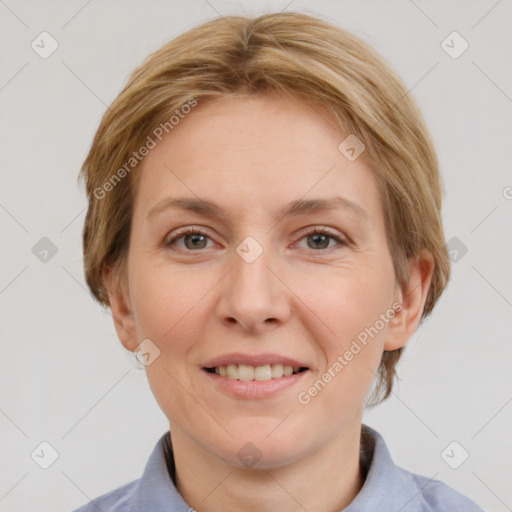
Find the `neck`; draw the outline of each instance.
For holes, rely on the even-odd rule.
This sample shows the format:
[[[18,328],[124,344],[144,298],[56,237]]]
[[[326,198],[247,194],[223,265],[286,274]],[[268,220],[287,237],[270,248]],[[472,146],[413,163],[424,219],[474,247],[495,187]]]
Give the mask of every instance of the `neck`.
[[[269,512],[277,510],[284,512],[297,512],[307,510],[318,512],[338,512],[350,504],[363,486],[364,480],[360,466],[360,453],[361,423],[344,430],[320,450],[316,451],[289,465],[270,469],[247,469],[235,467],[206,452],[189,438],[183,435],[178,428],[171,429],[171,434],[176,472],[176,485],[178,490],[188,504],[199,512],[211,512],[221,510],[242,510],[248,512]]]

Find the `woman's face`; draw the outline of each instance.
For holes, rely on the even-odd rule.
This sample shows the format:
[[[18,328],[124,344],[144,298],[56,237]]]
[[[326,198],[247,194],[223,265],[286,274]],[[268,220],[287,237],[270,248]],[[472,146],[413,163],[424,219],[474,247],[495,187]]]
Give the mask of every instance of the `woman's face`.
[[[123,344],[133,352],[144,339],[149,383],[174,432],[227,463],[242,466],[251,457],[260,459],[257,467],[275,467],[296,461],[336,441],[341,432],[360,427],[363,407],[384,350],[404,345],[408,336],[394,311],[403,297],[396,283],[387,241],[382,205],[373,173],[360,157],[351,161],[337,148],[347,135],[335,128],[334,120],[301,103],[291,103],[272,96],[253,96],[199,105],[146,155],[135,202],[127,267],[126,313],[133,313],[133,324],[125,317],[118,331]],[[303,370],[288,376],[290,367]],[[116,306],[112,309],[119,321],[120,309]],[[311,201],[325,201],[329,209]],[[179,199],[183,207],[170,203]]]

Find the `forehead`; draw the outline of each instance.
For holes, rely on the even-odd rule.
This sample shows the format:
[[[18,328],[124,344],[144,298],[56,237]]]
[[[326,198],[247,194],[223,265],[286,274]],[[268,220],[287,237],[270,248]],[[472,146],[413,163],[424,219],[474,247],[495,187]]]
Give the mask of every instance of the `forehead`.
[[[235,209],[239,212],[254,208],[258,204],[265,208],[274,205],[276,209],[297,199],[328,198],[341,195],[359,204],[370,213],[378,206],[379,200],[376,182],[372,171],[361,158],[351,161],[339,150],[339,145],[348,136],[339,129],[334,118],[324,111],[320,112],[307,104],[271,95],[227,98],[200,104],[165,136],[143,160],[137,196],[136,207],[144,209],[146,214],[160,201],[169,196],[208,199]]]
[[[323,152],[327,158],[330,152],[338,147],[340,134],[334,121],[327,112],[321,112],[302,102],[268,94],[259,96],[228,97],[217,101],[211,101],[199,106],[168,137],[168,147],[191,163],[195,161],[203,162],[204,158],[213,158],[227,169],[240,169],[258,166],[269,168],[288,162],[304,161],[301,168],[315,168],[324,163],[325,159],[320,157]],[[245,161],[246,166],[242,167],[233,165],[241,163],[238,158],[233,163],[233,158],[238,156]]]

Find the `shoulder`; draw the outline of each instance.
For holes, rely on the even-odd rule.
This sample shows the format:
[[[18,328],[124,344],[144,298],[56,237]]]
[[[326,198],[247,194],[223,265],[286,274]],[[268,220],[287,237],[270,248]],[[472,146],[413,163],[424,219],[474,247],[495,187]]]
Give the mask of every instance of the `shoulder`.
[[[432,479],[424,476],[409,472],[401,468],[402,470],[407,472],[414,481],[423,500],[425,505],[425,512],[457,512],[461,511],[468,512],[485,512],[478,505],[466,496],[457,491],[440,480]]]
[[[407,512],[484,512],[477,504],[467,497],[439,480],[411,472],[395,464],[383,438],[378,432],[367,425],[363,425],[361,440],[361,467],[365,468],[367,475],[362,489],[346,512],[361,512],[367,510],[399,510]]]
[[[147,462],[141,477],[97,497],[72,512],[133,512],[144,511],[153,512],[185,510],[189,508],[183,500],[171,479],[164,453],[164,446],[168,435],[168,431],[156,442]]]
[[[140,480],[140,479],[128,483],[120,487],[95,498],[79,508],[72,511],[73,512],[98,512],[99,509],[103,512],[127,512],[130,510],[129,503]]]

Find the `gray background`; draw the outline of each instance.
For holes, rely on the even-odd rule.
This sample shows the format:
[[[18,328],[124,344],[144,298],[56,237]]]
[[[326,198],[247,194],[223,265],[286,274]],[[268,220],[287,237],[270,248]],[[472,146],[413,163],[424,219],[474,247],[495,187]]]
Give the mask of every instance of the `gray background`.
[[[512,276],[511,265],[512,176],[510,170],[511,155],[512,71],[510,64],[512,5],[509,0],[455,1],[292,1],[234,2],[191,0],[185,2],[100,0],[46,1],[0,0],[1,73],[0,78],[1,251],[0,276],[1,337],[0,402],[0,508],[3,512],[68,511],[105,492],[140,477],[152,447],[169,426],[152,395],[144,373],[117,339],[111,318],[91,298],[84,285],[81,234],[86,205],[85,194],[75,180],[103,112],[120,91],[130,72],[147,54],[180,33],[220,14],[258,14],[286,9],[318,15],[349,30],[373,46],[401,76],[421,106],[439,153],[445,198],[443,210],[446,238],[458,252],[451,282],[431,317],[411,339],[399,368],[401,380],[388,401],[366,415],[365,422],[382,433],[397,464],[418,473],[441,480],[473,499],[488,511],[512,511],[512,392],[511,361]],[[42,31],[48,31],[60,46],[45,60],[30,47]],[[447,54],[440,44],[455,30],[470,44],[457,59]],[[42,262],[31,249],[45,236],[58,248]],[[46,440],[60,455],[47,470],[38,465],[51,451],[38,446]],[[460,444],[448,453],[453,466],[467,450],[469,458],[455,470],[440,455],[453,440]],[[454,51],[461,49],[460,42],[448,40]]]

